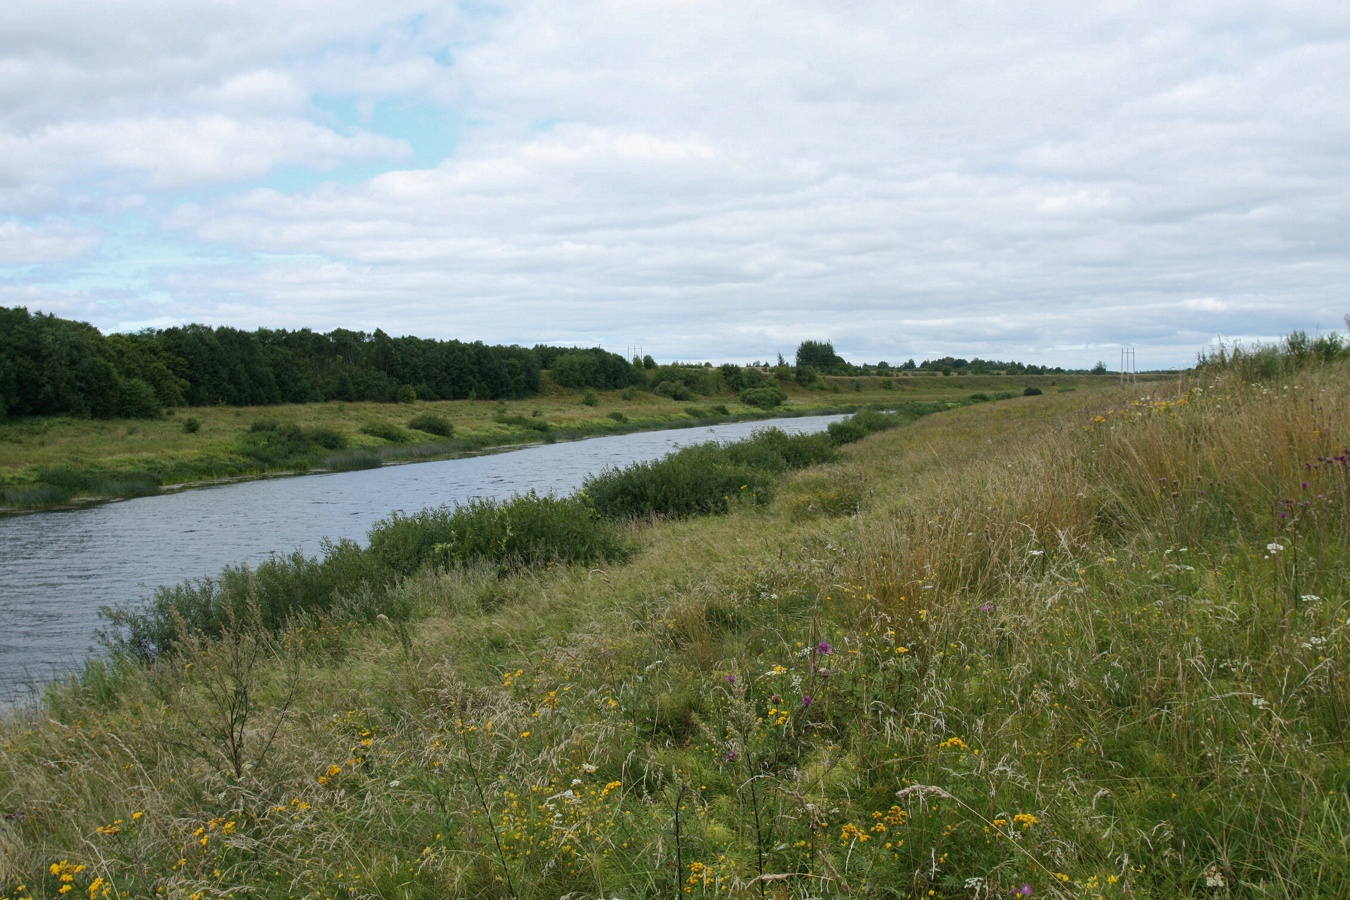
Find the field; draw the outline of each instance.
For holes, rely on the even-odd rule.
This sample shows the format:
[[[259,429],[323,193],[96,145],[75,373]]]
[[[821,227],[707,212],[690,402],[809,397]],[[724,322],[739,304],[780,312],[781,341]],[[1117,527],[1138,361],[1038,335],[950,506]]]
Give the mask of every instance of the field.
[[[0,508],[42,508],[82,497],[133,496],[156,491],[159,487],[283,472],[368,467],[397,462],[449,457],[496,447],[765,416],[765,412],[743,404],[729,391],[680,402],[642,391],[582,392],[549,387],[544,395],[512,402],[466,401],[395,403],[324,403],[254,407],[177,408],[158,420],[116,420],[49,418],[0,421]],[[823,379],[823,389],[807,390],[788,382],[782,415],[824,410],[847,411],[868,405],[935,400],[963,402],[973,395],[1017,394],[1032,386],[1051,392],[1112,383],[1113,376],[1059,375]],[[325,441],[258,445],[257,437],[272,437],[289,426]],[[439,419],[453,430],[449,436],[408,427],[418,417]],[[258,432],[260,425],[272,425],[272,432]]]
[[[1349,366],[1293,362],[1264,380],[1234,365],[1213,365],[1181,380],[1028,396],[952,409],[842,445],[835,460],[782,472],[772,487],[723,498],[722,514],[607,520],[626,551],[575,562],[538,553],[494,566],[434,552],[409,575],[369,577],[377,552],[335,548],[321,612],[265,623],[256,609],[289,577],[297,593],[329,568],[299,561],[233,577],[233,599],[212,637],[185,627],[154,655],[97,662],[0,728],[0,897],[391,898],[498,897],[1344,897],[1350,880],[1350,595]],[[426,523],[393,522],[388,534],[413,538]],[[543,417],[565,422],[562,398]]]

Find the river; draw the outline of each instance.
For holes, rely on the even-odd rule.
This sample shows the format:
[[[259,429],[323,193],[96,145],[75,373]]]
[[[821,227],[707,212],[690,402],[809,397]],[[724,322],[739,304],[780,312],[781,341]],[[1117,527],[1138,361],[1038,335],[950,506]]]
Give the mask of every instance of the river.
[[[817,416],[594,438],[575,442],[538,445],[502,453],[349,472],[267,479],[206,487],[73,509],[0,518],[0,704],[30,698],[43,682],[78,669],[93,650],[99,608],[149,598],[157,587],[219,574],[227,565],[262,562],[274,554],[299,550],[317,556],[322,538],[365,540],[370,527],[396,510],[408,512],[480,498],[502,499],[531,490],[562,495],[573,493],[588,476],[610,467],[659,458],[678,447],[713,440],[730,442],[772,425],[790,433],[817,432],[843,416]]]

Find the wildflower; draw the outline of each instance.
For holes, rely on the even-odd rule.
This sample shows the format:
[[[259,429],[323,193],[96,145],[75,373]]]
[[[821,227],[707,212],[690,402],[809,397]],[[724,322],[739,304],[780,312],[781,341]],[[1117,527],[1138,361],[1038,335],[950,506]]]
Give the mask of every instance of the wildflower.
[[[1030,896],[1033,892],[1031,885],[1028,883],[1023,883],[1020,888],[1014,888],[1011,893],[1015,896]]]
[[[730,674],[726,676],[726,680],[729,685],[734,685],[736,680],[735,674]]]
[[[813,702],[813,698],[809,695],[803,695],[802,700],[802,704],[803,708],[811,706]]]
[[[1267,550],[1272,553],[1277,553],[1283,550],[1284,546],[1275,542],[1273,542],[1266,545]]]
[[[729,762],[734,762],[738,760],[740,755],[738,750],[734,749],[728,751],[726,755],[726,760]]]
[[[826,641],[821,641],[816,648],[817,653],[821,655],[829,655],[833,653],[833,647]]]
[[[822,678],[827,678],[831,677],[831,670],[827,668],[821,668],[818,673]]]
[[[979,610],[986,613],[991,612],[995,609],[994,604],[990,603],[985,603],[980,606]]]

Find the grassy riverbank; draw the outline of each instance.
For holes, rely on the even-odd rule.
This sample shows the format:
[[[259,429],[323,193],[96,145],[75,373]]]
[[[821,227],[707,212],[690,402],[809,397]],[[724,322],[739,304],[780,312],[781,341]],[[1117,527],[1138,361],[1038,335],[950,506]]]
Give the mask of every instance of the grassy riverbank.
[[[1350,878],[1350,674],[1350,480],[1350,368],[1313,364],[1264,384],[1217,366],[1194,381],[1027,397],[963,407],[843,446],[836,460],[786,472],[763,495],[728,497],[721,515],[609,524],[625,550],[572,565],[523,556],[507,567],[443,557],[381,587],[359,576],[362,555],[327,589],[325,611],[272,631],[247,611],[271,589],[260,573],[214,641],[186,634],[152,663],[93,664],[81,680],[51,689],[44,708],[5,724],[0,739],[0,897],[185,897],[947,897],[1341,897]]]
[[[0,422],[0,509],[44,508],[82,498],[136,496],[169,486],[274,473],[363,468],[410,460],[444,458],[503,446],[761,417],[770,414],[742,403],[732,391],[680,402],[640,390],[577,392],[551,387],[543,396],[512,402],[464,401],[396,403],[324,403],[254,407],[179,408],[160,420],[40,418]],[[1058,375],[823,379],[822,389],[806,390],[791,382],[783,385],[789,400],[772,414],[795,415],[818,411],[849,411],[871,405],[937,401],[957,403],[1021,394],[1028,386],[1050,392],[1111,384],[1111,376]]]

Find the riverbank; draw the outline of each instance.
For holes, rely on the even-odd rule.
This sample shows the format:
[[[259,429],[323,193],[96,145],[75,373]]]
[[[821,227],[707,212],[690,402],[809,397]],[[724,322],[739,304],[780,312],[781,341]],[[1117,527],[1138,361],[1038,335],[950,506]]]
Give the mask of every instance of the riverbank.
[[[1350,370],[1344,364],[1287,375],[1268,385],[1214,370],[1192,392],[1157,386],[1029,397],[956,409],[850,445],[840,461],[788,474],[768,503],[729,503],[726,515],[624,525],[627,559],[503,572],[470,566],[419,570],[372,607],[369,592],[340,589],[328,615],[300,621],[274,638],[240,624],[219,641],[188,641],[155,665],[98,664],[0,732],[0,888],[6,896],[56,896],[59,888],[140,896],[375,897],[966,896],[1131,897],[1215,896],[1341,897],[1350,874],[1344,843],[1350,812],[1350,600],[1346,596]]]
[[[553,388],[539,397],[510,402],[464,401],[396,403],[331,403],[253,407],[185,408],[158,420],[108,420],[45,418],[0,422],[0,514],[148,494],[164,488],[268,476],[312,473],[463,456],[531,443],[771,417],[822,414],[914,402],[968,402],[1022,394],[1029,387],[1049,393],[1106,386],[1115,382],[1112,376],[1060,375],[825,379],[816,391],[786,383],[787,402],[770,412],[745,405],[733,393],[677,401],[642,391],[576,392]],[[435,434],[409,426],[415,422],[447,433]]]

